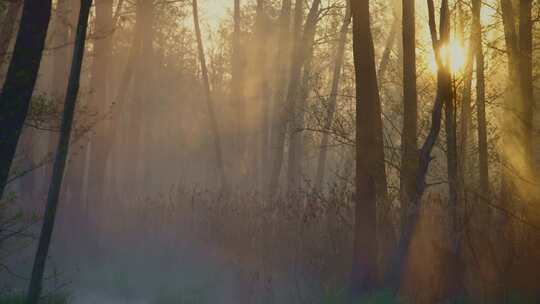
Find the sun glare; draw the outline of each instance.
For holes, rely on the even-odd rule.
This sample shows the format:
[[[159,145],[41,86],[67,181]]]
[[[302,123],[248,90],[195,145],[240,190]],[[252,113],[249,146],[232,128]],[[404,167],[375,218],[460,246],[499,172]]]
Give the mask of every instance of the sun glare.
[[[460,71],[464,68],[466,61],[466,50],[460,40],[451,40],[449,44],[443,45],[440,50],[440,54],[444,64],[448,64],[451,73],[456,73]],[[428,61],[429,69],[433,72],[437,72],[437,65],[433,53],[428,54]]]

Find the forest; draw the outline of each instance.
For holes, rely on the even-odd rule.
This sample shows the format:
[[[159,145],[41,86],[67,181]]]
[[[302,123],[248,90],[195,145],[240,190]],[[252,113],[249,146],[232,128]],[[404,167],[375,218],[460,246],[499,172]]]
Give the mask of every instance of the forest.
[[[215,303],[266,304],[411,304],[460,303],[540,304],[540,109],[540,0],[0,0],[0,304],[176,304]]]

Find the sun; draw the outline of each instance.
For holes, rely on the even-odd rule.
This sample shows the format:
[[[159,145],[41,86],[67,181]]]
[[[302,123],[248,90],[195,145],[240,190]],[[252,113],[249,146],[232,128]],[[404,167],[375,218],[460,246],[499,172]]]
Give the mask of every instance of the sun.
[[[466,60],[466,51],[464,47],[462,42],[458,40],[451,40],[448,44],[441,47],[441,56],[445,62],[448,62],[448,67],[453,74],[460,71],[464,68]]]
[[[467,49],[463,46],[463,42],[457,39],[453,39],[447,44],[441,46],[440,51],[441,58],[444,65],[448,67],[451,73],[457,73],[461,71],[464,67],[466,62]],[[437,72],[437,64],[433,53],[428,54],[428,61],[429,69],[433,72]]]

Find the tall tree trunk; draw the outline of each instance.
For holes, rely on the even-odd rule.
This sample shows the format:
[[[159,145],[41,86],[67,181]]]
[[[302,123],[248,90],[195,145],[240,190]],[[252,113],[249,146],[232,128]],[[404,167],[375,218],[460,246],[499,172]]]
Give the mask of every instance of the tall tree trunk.
[[[416,63],[416,45],[415,22],[415,1],[403,0],[402,5],[403,9],[402,24],[403,58],[403,121],[401,153],[401,159],[400,190],[402,217],[404,220],[411,204],[411,200],[416,194],[415,183],[416,171],[418,163],[417,136],[417,119],[418,115],[417,104]]]
[[[504,99],[504,114],[502,120],[502,134],[501,138],[502,154],[501,193],[501,200],[503,205],[509,205],[515,196],[516,192],[515,178],[516,172],[515,160],[520,158],[518,153],[508,147],[520,147],[520,142],[518,137],[519,131],[518,113],[521,95],[518,67],[518,57],[519,53],[518,38],[518,34],[516,30],[516,24],[511,0],[500,0],[500,2],[508,61],[508,81],[507,88]]]
[[[197,2],[197,0],[193,0],[193,17],[198,49],[198,54],[201,68],[203,84],[204,96],[208,112],[210,123],[210,127],[213,137],[216,161],[216,163],[221,185],[223,191],[227,191],[229,187],[228,182],[226,178],[224,165],[222,148],[220,135],[215,114],[214,106],[211,94],[208,72],[206,65],[204,50],[201,33],[199,25]]]
[[[270,68],[266,58],[268,54],[265,44],[263,42],[267,34],[267,17],[265,13],[265,7],[264,0],[257,0],[256,23],[256,38],[259,44],[257,52],[257,64],[260,65],[258,89],[257,87],[259,97],[261,104],[260,146],[260,165],[262,169],[260,177],[260,185],[265,185],[267,181],[265,175],[267,171],[266,165],[269,161],[270,131],[270,123],[271,91],[268,74],[271,69]]]
[[[379,161],[378,150],[383,148],[376,145],[382,145],[382,130],[377,127],[382,124],[380,113],[380,103],[375,63],[374,48],[370,25],[369,0],[351,2],[351,8],[353,23],[353,47],[356,83],[356,151],[355,210],[354,243],[351,279],[351,289],[354,298],[371,291],[374,287],[377,280],[377,186]]]
[[[521,100],[520,110],[518,114],[521,132],[520,133],[523,148],[523,160],[525,168],[522,169],[525,179],[531,180],[533,176],[532,171],[533,164],[532,147],[533,125],[534,102],[533,95],[532,58],[532,28],[533,24],[532,19],[532,0],[519,0],[519,76],[521,87]],[[531,191],[525,190],[529,188],[527,186],[520,195],[525,199],[527,195]]]
[[[487,134],[486,108],[485,101],[485,85],[484,62],[484,55],[482,45],[482,29],[480,21],[481,0],[473,0],[472,3],[474,44],[476,44],[475,48],[476,70],[476,96],[477,118],[478,148],[479,174],[480,193],[489,195],[489,180]]]
[[[316,26],[318,19],[320,0],[315,0],[311,7],[306,20],[301,38],[298,45],[299,49],[299,56],[298,63],[300,67],[299,73],[295,75],[298,83],[290,84],[298,87],[292,89],[297,91],[295,97],[290,95],[286,103],[290,105],[289,122],[291,126],[290,131],[290,136],[288,166],[288,183],[289,191],[296,190],[300,186],[301,168],[301,161],[303,150],[302,135],[303,133],[305,104],[308,92],[308,84],[311,71],[311,63],[313,56],[313,46],[315,35]],[[301,72],[303,66],[303,76]]]
[[[135,35],[140,35],[139,55],[135,64],[134,87],[134,96],[129,113],[127,127],[127,147],[131,153],[131,157],[125,165],[126,177],[124,187],[125,192],[133,191],[133,186],[137,186],[139,193],[144,189],[143,184],[147,177],[145,170],[146,165],[143,161],[143,151],[144,149],[143,140],[145,140],[143,132],[147,130],[149,121],[148,117],[143,114],[148,102],[149,87],[150,72],[149,61],[152,56],[152,26],[154,5],[152,0],[137,0],[136,16],[139,27],[137,27]]]
[[[52,94],[57,111],[60,111],[61,104],[64,99],[69,75],[69,46],[68,48],[70,29],[69,15],[70,5],[70,0],[59,0],[56,7],[54,19],[53,36],[53,81]],[[52,135],[50,145],[50,151],[54,151],[59,137]]]
[[[446,90],[444,96],[445,124],[446,144],[447,173],[449,194],[450,228],[451,246],[452,250],[457,248],[458,241],[456,237],[457,231],[457,210],[459,198],[458,189],[458,169],[457,142],[455,98],[454,91],[450,83],[450,89]],[[442,59],[446,61],[447,69],[450,69],[450,58],[448,57]],[[441,35],[449,35],[449,26],[446,33],[441,33]]]
[[[472,110],[471,104],[473,71],[475,54],[475,50],[477,43],[473,40],[476,38],[474,34],[474,29],[471,28],[471,32],[469,40],[469,46],[467,50],[463,74],[463,85],[460,103],[459,137],[458,158],[458,177],[457,184],[459,195],[462,196],[466,193],[467,189],[465,189],[468,184],[467,177],[469,154],[469,144],[470,140],[469,136],[469,132],[471,128]],[[465,19],[461,4],[459,4],[459,25],[459,31],[462,39],[465,39],[464,27]]]
[[[412,237],[416,229],[418,222],[421,205],[421,200],[426,188],[426,179],[430,163],[432,159],[431,153],[439,136],[440,131],[443,106],[446,98],[450,95],[451,85],[451,78],[450,74],[442,60],[440,52],[440,47],[448,42],[449,15],[448,4],[448,0],[442,0],[440,19],[440,26],[441,38],[438,37],[435,18],[435,10],[433,0],[427,0],[428,8],[429,26],[437,68],[437,90],[431,116],[431,126],[428,134],[419,152],[418,165],[416,172],[414,196],[409,199],[410,206],[404,215],[400,238],[396,252],[392,262],[391,273],[388,277],[390,286],[394,289],[399,288],[401,276],[404,272]]]
[[[124,123],[127,119],[127,115],[128,104],[126,99],[132,85],[134,77],[136,64],[141,52],[140,46],[142,38],[141,31],[141,19],[135,20],[134,32],[126,64],[123,72],[121,76],[117,91],[115,93],[113,101],[114,103],[110,116],[110,121],[107,127],[107,136],[103,145],[107,147],[104,159],[110,158],[110,163],[114,166],[113,170],[111,188],[117,195],[123,190],[119,181],[118,171],[123,165],[124,157],[119,154],[123,153],[120,151],[123,146],[121,143],[124,130]],[[115,15],[119,15],[118,11]]]
[[[503,160],[501,195],[502,203],[508,207],[517,202],[525,203],[529,200],[530,196],[536,189],[528,182],[534,178],[532,166],[532,131],[533,109],[532,74],[532,37],[531,0],[517,0],[519,16],[516,30],[516,22],[514,18],[514,11],[511,0],[501,0],[501,7],[508,59],[509,81],[504,103],[503,130],[502,134]]]
[[[41,291],[44,271],[50,243],[52,236],[61,187],[69,148],[70,136],[75,109],[79,85],[81,70],[85,47],[85,40],[89,13],[92,2],[91,0],[82,0],[76,38],[76,44],[74,49],[69,82],[66,95],[61,126],[61,133],[53,168],[53,174],[49,190],[43,223],[33,267],[31,279],[26,301],[27,304],[34,304],[38,303]]]
[[[232,38],[232,68],[231,93],[232,103],[238,113],[236,127],[236,144],[239,155],[237,155],[241,161],[244,159],[246,140],[246,119],[244,99],[243,84],[244,79],[243,72],[243,63],[240,44],[241,32],[241,5],[240,0],[234,0],[233,18],[234,28]]]
[[[6,11],[4,19],[2,20],[0,32],[0,70],[6,61],[8,49],[13,36],[19,15],[20,9],[23,3],[22,0],[15,1],[9,2],[8,7]]]
[[[271,145],[270,150],[269,164],[266,171],[270,173],[266,187],[266,196],[270,197],[276,189],[278,185],[281,168],[281,164],[283,159],[284,139],[283,123],[282,118],[286,109],[285,103],[285,99],[287,92],[287,76],[289,68],[289,63],[287,59],[290,58],[291,49],[291,45],[289,37],[291,17],[291,0],[283,0],[279,23],[280,23],[279,34],[279,45],[276,60],[278,66],[276,76],[276,92],[272,112],[272,130],[270,136],[270,141]]]
[[[4,113],[0,117],[0,197],[3,195],[16,148],[29,107],[40,64],[51,13],[51,0],[25,0],[19,29],[12,58],[0,97],[0,113]]]
[[[291,55],[291,64],[289,72],[288,88],[285,101],[282,107],[278,112],[276,133],[275,154],[273,161],[269,189],[270,193],[277,192],[280,174],[284,156],[285,138],[291,117],[294,117],[294,104],[298,95],[298,87],[302,64],[301,44],[302,36],[302,27],[303,1],[297,0],[295,3],[294,24],[294,28]],[[290,174],[287,178],[289,182]]]
[[[53,106],[56,113],[62,113],[62,102],[64,102],[69,74],[70,54],[71,48],[69,44],[70,40],[70,14],[71,16],[70,7],[71,0],[58,0],[52,22],[52,47],[53,71],[52,76],[53,80],[51,89]],[[51,121],[51,127],[54,131],[49,132],[48,137],[48,144],[47,151],[48,155],[54,155],[57,145],[59,137],[59,132],[56,132],[60,123],[60,119]],[[52,173],[52,166],[47,165],[44,169],[44,175],[47,181],[50,177]],[[46,188],[37,190],[40,195],[45,194]]]
[[[336,50],[336,54],[332,80],[331,88],[323,131],[319,153],[314,187],[316,191],[321,191],[323,187],[323,184],[326,167],[329,139],[329,133],[333,120],[337,105],[337,97],[339,89],[339,85],[341,77],[341,73],[344,59],[344,55],[347,35],[351,19],[350,6],[350,2],[347,0],[347,7],[345,16],[341,27],[340,34]]]
[[[103,199],[106,166],[109,147],[106,142],[106,137],[110,136],[109,132],[110,128],[110,122],[107,115],[110,108],[109,93],[110,73],[109,69],[112,50],[113,20],[113,0],[97,1],[95,7],[96,16],[95,21],[95,35],[99,38],[94,41],[94,59],[92,67],[91,84],[92,91],[91,108],[96,110],[98,120],[94,128],[94,134],[91,139],[90,152],[89,171],[88,175],[89,197],[93,202],[94,207],[101,203]]]

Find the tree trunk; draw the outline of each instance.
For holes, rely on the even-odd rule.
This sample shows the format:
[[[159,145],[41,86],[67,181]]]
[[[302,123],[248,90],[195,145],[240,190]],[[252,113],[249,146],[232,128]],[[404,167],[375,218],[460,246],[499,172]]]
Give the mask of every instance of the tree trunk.
[[[3,67],[4,63],[8,57],[8,50],[11,41],[14,34],[15,28],[17,25],[17,20],[19,16],[20,9],[24,1],[20,0],[18,1],[9,2],[7,10],[4,17],[0,31],[0,69]]]
[[[489,182],[488,159],[487,134],[487,130],[485,96],[484,54],[482,47],[482,30],[480,20],[481,0],[472,0],[473,24],[473,30],[475,46],[476,72],[476,95],[477,117],[478,147],[479,175],[480,192],[489,196]]]
[[[382,125],[380,113],[380,104],[375,63],[374,48],[370,25],[369,0],[352,1],[351,8],[353,23],[353,48],[356,82],[356,177],[354,241],[351,281],[351,290],[354,299],[369,292],[376,286],[377,274],[377,190],[379,151],[382,139],[377,126]]]
[[[0,197],[3,195],[16,148],[29,107],[40,64],[51,12],[51,0],[24,0],[23,12],[12,58],[0,97],[0,113],[4,113],[0,118]]]
[[[106,140],[104,146],[108,147],[104,159],[110,158],[110,162],[114,167],[112,177],[111,189],[117,194],[123,190],[119,181],[118,171],[123,165],[124,156],[119,155],[122,147],[121,142],[125,131],[123,127],[126,119],[128,106],[126,99],[132,85],[134,77],[136,64],[141,52],[140,46],[142,38],[141,35],[141,20],[136,19],[134,29],[134,34],[132,39],[126,64],[119,83],[115,96],[113,100],[114,104],[111,110]]]
[[[532,19],[532,0],[519,0],[519,69],[521,89],[521,101],[520,110],[518,114],[521,132],[520,133],[522,143],[524,166],[522,175],[528,180],[531,180],[533,176],[532,170],[533,164],[532,147],[533,125],[534,102],[533,93],[532,60],[532,28],[533,24]],[[525,189],[531,189],[528,187],[521,190],[526,192],[520,195],[525,198],[531,192]]]
[[[52,236],[61,187],[69,148],[70,136],[77,97],[82,64],[85,47],[85,40],[89,13],[92,1],[90,0],[82,0],[76,38],[76,44],[74,49],[71,69],[65,101],[61,127],[61,133],[53,168],[53,174],[49,190],[43,223],[33,267],[31,279],[26,301],[27,304],[37,304],[40,297],[43,276],[50,243]]]
[[[198,15],[197,0],[193,0],[193,12],[194,24],[198,48],[198,54],[201,68],[203,84],[204,96],[208,112],[210,123],[210,127],[213,137],[216,161],[216,164],[220,180],[222,190],[227,191],[229,187],[228,182],[226,178],[223,158],[221,140],[215,114],[213,102],[211,94],[208,72],[206,65],[204,50],[199,24]]]
[[[135,35],[140,35],[139,53],[134,68],[134,94],[127,121],[128,127],[126,137],[127,142],[126,147],[130,153],[131,157],[124,162],[125,168],[125,176],[123,188],[126,193],[132,192],[135,185],[137,190],[135,194],[140,194],[146,184],[145,180],[148,178],[145,169],[146,164],[143,162],[144,140],[143,132],[147,130],[149,123],[148,116],[142,115],[147,106],[149,90],[150,71],[149,62],[152,56],[152,31],[153,13],[154,5],[152,0],[138,0],[136,10],[136,19],[139,26],[136,30]]]
[[[430,163],[432,159],[431,153],[439,136],[441,125],[442,112],[445,99],[450,95],[451,85],[451,77],[449,72],[443,63],[440,52],[440,46],[448,42],[449,15],[448,4],[448,0],[442,0],[440,19],[440,29],[441,35],[440,40],[438,37],[435,18],[435,10],[433,0],[427,0],[428,6],[429,27],[437,66],[437,91],[431,117],[431,126],[428,134],[419,152],[419,160],[416,172],[415,187],[414,196],[409,200],[410,206],[404,215],[400,239],[398,245],[392,264],[391,273],[388,277],[390,286],[394,289],[398,289],[400,284],[400,278],[404,272],[412,237],[416,229],[418,222],[421,205],[421,200],[426,187],[426,179]]]
[[[338,42],[332,79],[331,91],[330,93],[323,132],[319,154],[316,175],[314,187],[315,191],[321,191],[323,187],[323,184],[326,167],[329,139],[329,133],[333,120],[337,105],[337,96],[339,89],[339,85],[341,77],[341,72],[343,64],[345,47],[347,40],[347,35],[351,19],[350,6],[350,2],[347,0],[347,7],[345,16],[341,28]]]
[[[53,74],[53,81],[52,94],[57,111],[60,111],[61,104],[64,99],[69,75],[69,52],[70,48],[68,46],[69,41],[70,27],[69,20],[70,0],[59,0],[56,6],[53,31]],[[49,146],[50,146],[50,151],[54,151],[58,140],[58,136],[53,136]]]
[[[89,169],[88,177],[89,195],[89,199],[93,201],[94,207],[101,203],[103,199],[105,176],[108,152],[110,146],[106,144],[106,137],[110,137],[110,122],[107,115],[110,109],[109,94],[110,72],[109,68],[110,64],[112,50],[113,20],[113,0],[104,0],[95,3],[95,9],[96,14],[95,23],[95,35],[99,38],[95,40],[94,53],[94,59],[92,67],[91,84],[92,91],[91,108],[96,110],[98,120],[94,127],[94,134],[91,139]]]
[[[503,160],[501,195],[502,204],[511,209],[516,202],[526,203],[537,188],[528,181],[534,179],[532,164],[532,129],[533,107],[532,76],[532,35],[531,0],[519,0],[519,14],[517,31],[514,11],[511,0],[501,0],[501,7],[508,59],[509,81],[504,103],[503,130],[502,134]]]
[[[411,199],[413,199],[416,191],[415,182],[416,172],[418,164],[417,132],[417,119],[418,115],[417,104],[416,63],[416,48],[415,17],[415,1],[403,0],[402,3],[403,8],[402,25],[403,57],[403,125],[402,134],[401,157],[400,192],[402,216],[403,220],[411,207]],[[404,224],[402,219],[402,225]]]
[[[269,164],[266,171],[270,173],[266,187],[266,197],[272,196],[278,185],[281,165],[283,159],[284,139],[283,123],[282,119],[285,108],[285,99],[287,92],[287,76],[289,68],[289,63],[286,59],[290,58],[291,44],[289,39],[291,15],[291,0],[283,0],[280,17],[279,44],[276,60],[278,66],[276,76],[276,94],[275,94],[272,118],[273,123],[270,138],[271,145],[270,150]]]
[[[51,89],[53,106],[56,113],[62,113],[62,102],[64,102],[69,74],[70,54],[71,49],[70,44],[70,21],[71,14],[70,9],[71,0],[58,0],[51,24],[55,26],[52,27],[52,50],[53,71],[52,76],[53,80]],[[48,132],[48,140],[47,153],[52,157],[56,150],[59,137],[59,132],[55,131],[59,128],[60,119],[49,122],[53,131]],[[43,168],[45,181],[49,179],[52,172],[52,165],[48,165]],[[43,188],[38,190],[39,195],[43,195],[47,189]]]
[[[302,37],[302,25],[303,1],[297,0],[295,3],[294,26],[293,41],[291,55],[291,64],[289,74],[288,88],[284,104],[278,112],[276,133],[275,154],[273,161],[270,181],[269,192],[273,193],[277,192],[280,173],[284,156],[285,138],[290,118],[294,116],[294,104],[298,95],[298,91],[299,81],[302,65],[301,43]],[[288,176],[289,186],[291,176]]]
[[[290,105],[289,114],[289,123],[291,124],[290,133],[288,168],[288,187],[290,192],[296,190],[300,187],[301,169],[301,160],[303,152],[302,133],[303,135],[305,104],[308,92],[307,86],[311,72],[311,64],[313,53],[313,46],[315,35],[316,26],[318,19],[320,0],[315,0],[308,14],[301,39],[297,46],[299,49],[299,57],[298,62],[300,69],[294,76],[297,82],[290,84],[296,86],[291,90],[296,90],[296,96],[288,95],[287,105]],[[300,75],[303,68],[303,75]]]
[[[452,88],[450,85],[450,89],[446,91],[444,99],[445,103],[445,120],[446,142],[447,173],[449,194],[450,228],[451,246],[452,250],[456,250],[459,243],[457,236],[458,229],[457,220],[457,210],[459,201],[458,180],[458,165],[457,144],[456,123],[455,96]]]
[[[239,159],[243,162],[246,142],[246,117],[244,99],[243,84],[244,80],[243,65],[240,42],[241,30],[241,5],[240,0],[234,0],[233,18],[234,28],[232,38],[232,67],[231,92],[232,104],[237,112],[236,129],[236,146]]]
[[[257,0],[256,23],[256,38],[259,44],[257,52],[257,63],[260,64],[258,91],[261,104],[260,146],[260,166],[262,169],[260,172],[260,185],[265,185],[267,181],[265,175],[268,171],[266,166],[269,160],[270,132],[270,124],[271,90],[268,77],[270,68],[266,58],[268,54],[264,40],[267,35],[267,17],[265,13],[265,9],[264,0]]]
[[[508,81],[507,88],[504,99],[504,114],[502,120],[501,144],[502,148],[502,161],[501,184],[501,200],[503,205],[508,206],[515,195],[516,191],[515,179],[516,169],[513,160],[519,158],[513,150],[507,147],[520,147],[518,136],[519,130],[517,126],[519,101],[515,102],[521,98],[518,65],[518,37],[511,0],[501,0],[500,3],[507,51],[508,63]]]
[[[457,184],[459,195],[462,196],[466,193],[466,187],[468,184],[467,176],[469,153],[469,133],[471,126],[472,109],[471,104],[473,71],[475,54],[475,49],[477,44],[475,41],[474,29],[472,29],[470,34],[469,45],[467,52],[463,73],[463,83],[462,94],[460,102],[461,106],[460,110],[459,131],[458,166],[458,177]],[[460,3],[459,8],[460,15],[459,19],[459,31],[464,40],[465,39],[464,26],[465,22],[461,5]]]
[[[396,40],[396,36],[399,29],[399,18],[396,16],[394,16],[394,20],[391,26],[391,29],[386,42],[381,58],[379,62],[378,73],[377,73],[381,79],[385,73],[390,63],[390,57],[392,49]]]

